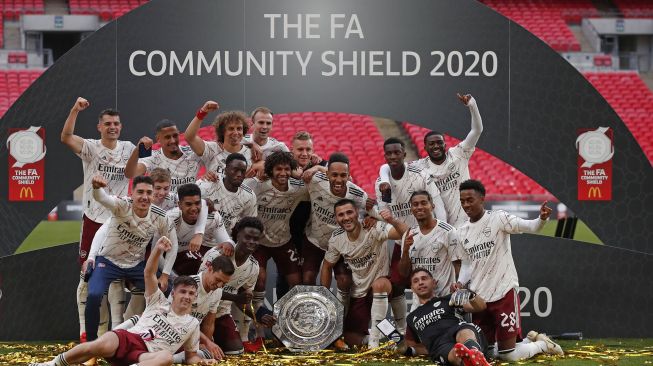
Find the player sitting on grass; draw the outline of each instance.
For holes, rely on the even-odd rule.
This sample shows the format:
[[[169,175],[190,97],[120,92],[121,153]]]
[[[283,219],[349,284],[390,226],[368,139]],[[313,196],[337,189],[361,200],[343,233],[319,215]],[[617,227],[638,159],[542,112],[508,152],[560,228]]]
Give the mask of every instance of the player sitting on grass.
[[[468,290],[459,290],[455,293],[439,297],[435,295],[437,284],[430,271],[424,268],[415,268],[410,275],[411,289],[421,305],[408,315],[408,329],[406,337],[406,343],[408,347],[407,355],[419,354],[428,355],[431,359],[444,365],[489,366],[483,354],[487,347],[487,343],[480,328],[474,324],[465,322],[463,316],[459,313],[457,308],[461,308],[467,312],[476,312],[484,310],[486,306],[485,301],[479,296]]]
[[[198,294],[198,285],[195,279],[184,275],[174,280],[171,304],[159,288],[156,274],[159,256],[172,248],[172,242],[165,236],[158,240],[148,260],[144,270],[146,307],[145,311],[135,326],[128,330],[120,329],[106,333],[96,340],[78,345],[66,352],[58,355],[54,360],[44,363],[34,363],[29,366],[66,366],[84,362],[94,357],[105,357],[112,365],[125,365],[156,366],[173,365],[173,355],[183,344],[186,364],[214,364],[215,360],[203,360],[198,355],[200,336],[199,321],[191,315],[192,305]]]

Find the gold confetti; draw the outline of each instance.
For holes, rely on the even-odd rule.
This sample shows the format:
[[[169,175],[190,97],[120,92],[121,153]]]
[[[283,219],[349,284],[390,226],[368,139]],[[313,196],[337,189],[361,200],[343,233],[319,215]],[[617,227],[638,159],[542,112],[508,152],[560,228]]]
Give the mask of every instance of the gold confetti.
[[[433,364],[427,358],[417,357],[406,357],[396,354],[388,342],[375,349],[357,348],[352,352],[341,352],[330,350],[325,350],[313,353],[291,353],[281,347],[273,348],[267,347],[267,353],[262,351],[255,354],[245,354],[238,356],[231,356],[220,362],[221,366],[269,365],[273,366],[348,365],[372,363],[385,363],[399,365],[424,365]],[[607,346],[603,345],[581,345],[577,344],[572,348],[565,350],[565,357],[541,355],[527,362],[519,362],[515,364],[526,364],[534,363],[547,365],[554,364],[557,359],[565,359],[588,360],[607,365],[615,365],[618,360],[626,358],[640,360],[642,364],[649,365],[653,364],[653,360],[645,360],[641,357],[653,358],[653,346],[646,346],[638,349],[626,348],[622,345]],[[74,347],[75,343],[61,344],[48,344],[0,343],[0,366],[6,366],[25,365],[32,362],[44,362],[52,360],[57,354],[64,352]],[[508,363],[495,361],[493,365],[509,365]],[[107,362],[100,361],[100,365],[107,365]]]

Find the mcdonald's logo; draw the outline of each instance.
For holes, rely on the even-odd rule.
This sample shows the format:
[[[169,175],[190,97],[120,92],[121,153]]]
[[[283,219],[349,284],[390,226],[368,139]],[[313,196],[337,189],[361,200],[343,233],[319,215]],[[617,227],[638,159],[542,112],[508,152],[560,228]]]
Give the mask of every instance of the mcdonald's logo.
[[[598,187],[590,187],[588,193],[588,198],[602,198],[602,194],[600,188]]]
[[[34,197],[34,195],[31,187],[21,187],[19,195],[20,200],[21,199],[26,198],[33,199]]]

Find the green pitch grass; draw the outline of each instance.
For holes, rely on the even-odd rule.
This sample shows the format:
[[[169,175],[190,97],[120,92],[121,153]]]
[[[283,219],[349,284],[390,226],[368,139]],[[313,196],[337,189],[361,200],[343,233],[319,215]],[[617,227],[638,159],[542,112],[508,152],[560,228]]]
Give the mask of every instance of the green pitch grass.
[[[39,249],[75,242],[79,240],[81,221],[42,221],[23,242],[20,247],[16,250],[16,254]],[[576,240],[597,244],[602,244],[598,238],[583,222],[579,221],[577,225],[575,236]],[[554,236],[557,223],[558,221],[554,220],[547,223],[543,229],[540,235]]]
[[[540,355],[530,360],[510,363],[497,361],[492,365],[571,366],[586,366],[595,365],[618,366],[640,366],[653,364],[653,339],[589,339],[580,341],[559,341],[566,353],[565,357],[556,357],[544,355]],[[393,361],[393,357],[389,352],[385,351],[377,354],[367,355],[353,362],[352,356],[347,354],[340,354],[336,362],[319,362],[319,356],[310,357],[310,360],[292,359],[278,355],[271,358],[265,358],[266,364],[291,366],[311,364],[360,365],[434,365],[426,359],[398,359]],[[41,361],[45,358],[49,358],[62,349],[53,343],[36,342],[28,344],[8,343],[0,343],[0,366],[17,365],[25,364],[23,360],[33,361],[36,357]],[[227,364],[231,366],[252,364],[258,356],[246,355],[229,358]],[[289,357],[290,353],[285,352],[281,354]],[[101,361],[102,366],[107,364]]]

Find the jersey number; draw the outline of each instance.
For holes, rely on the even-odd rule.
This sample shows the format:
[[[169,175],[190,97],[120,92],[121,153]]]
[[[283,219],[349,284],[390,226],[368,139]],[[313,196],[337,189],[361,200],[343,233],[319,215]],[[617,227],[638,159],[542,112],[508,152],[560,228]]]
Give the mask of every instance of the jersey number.
[[[501,313],[502,320],[501,321],[501,326],[505,328],[513,326],[516,324],[516,320],[515,313],[511,312],[509,315],[505,313]]]

